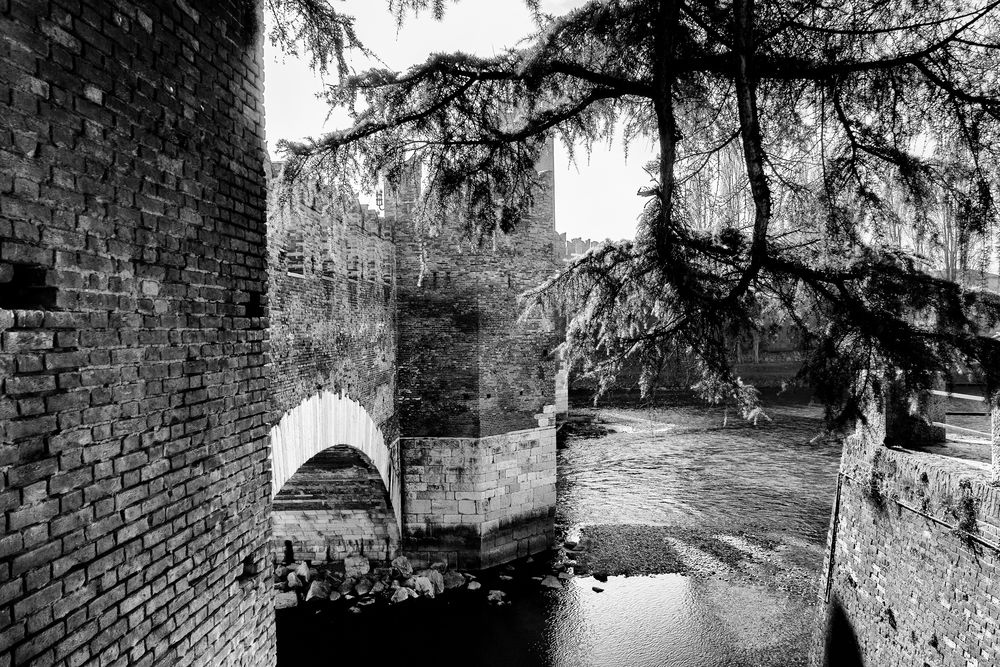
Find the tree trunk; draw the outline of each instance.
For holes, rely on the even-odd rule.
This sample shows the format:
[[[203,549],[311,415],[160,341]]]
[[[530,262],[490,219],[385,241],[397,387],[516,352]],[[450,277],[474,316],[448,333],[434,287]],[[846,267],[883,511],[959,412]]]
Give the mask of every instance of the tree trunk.
[[[675,75],[673,68],[676,29],[679,15],[679,6],[677,0],[661,0],[657,20],[654,26],[654,93],[653,104],[657,122],[659,150],[660,212],[654,232],[655,242],[658,258],[662,265],[668,267],[672,265],[671,261],[673,248],[672,212],[675,187],[674,168],[676,160],[676,125],[673,95]]]
[[[995,484],[1000,484],[1000,390],[992,394],[990,398],[991,430],[991,442],[992,470],[991,481]]]
[[[754,204],[754,223],[749,262],[739,282],[730,295],[728,300],[734,300],[746,292],[762,265],[768,253],[768,227],[770,222],[772,205],[770,190],[764,169],[764,156],[757,104],[755,75],[753,65],[753,57],[756,46],[754,32],[754,0],[740,0],[734,4],[734,39],[736,62],[735,90],[746,169]]]

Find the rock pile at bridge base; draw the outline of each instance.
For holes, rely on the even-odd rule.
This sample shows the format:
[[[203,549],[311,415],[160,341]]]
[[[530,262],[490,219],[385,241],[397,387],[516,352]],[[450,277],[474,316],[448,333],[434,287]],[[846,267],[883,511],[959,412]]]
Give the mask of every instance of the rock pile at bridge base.
[[[387,563],[375,564],[363,555],[352,555],[337,563],[314,564],[309,561],[276,564],[274,578],[276,592],[275,609],[289,609],[300,605],[345,607],[350,613],[359,613],[370,605],[395,605],[419,598],[429,599],[456,593],[480,593],[488,603],[500,606],[510,604],[505,587],[517,580],[527,584],[529,578],[542,588],[560,589],[575,576],[573,567],[578,564],[568,557],[571,553],[561,548],[546,559],[536,560],[529,558],[518,564],[510,564],[491,572],[483,573],[492,585],[485,587],[475,574],[454,569],[443,562],[433,563],[430,568],[415,569],[407,557],[399,556]]]
[[[477,590],[481,587],[473,574],[449,569],[446,563],[435,563],[429,568],[416,570],[405,556],[399,556],[386,566],[374,566],[365,556],[348,556],[342,563],[314,565],[307,561],[276,565],[275,584],[277,592],[275,603],[277,609],[294,607],[302,603],[322,604],[327,603],[347,603],[351,610],[360,612],[361,608],[379,602],[395,604],[419,597],[432,598],[457,589]]]

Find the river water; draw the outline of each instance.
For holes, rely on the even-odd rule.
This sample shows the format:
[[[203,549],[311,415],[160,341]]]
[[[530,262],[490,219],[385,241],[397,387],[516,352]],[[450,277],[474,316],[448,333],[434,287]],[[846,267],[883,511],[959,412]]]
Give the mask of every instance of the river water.
[[[627,406],[575,409],[559,454],[558,517],[563,536],[581,545],[568,556],[579,562],[578,569],[609,573],[606,583],[578,575],[561,590],[542,590],[530,575],[548,573],[545,561],[521,567],[509,581],[492,572],[483,576],[484,589],[505,588],[510,605],[488,606],[481,593],[453,592],[436,600],[418,600],[392,607],[372,607],[359,614],[316,613],[302,608],[278,616],[279,665],[386,664],[418,660],[437,665],[510,665],[622,667],[787,667],[804,664],[813,627],[826,532],[836,485],[839,444],[822,437],[821,409],[801,401],[772,401],[768,421],[755,428],[718,409],[695,405],[642,409]]]

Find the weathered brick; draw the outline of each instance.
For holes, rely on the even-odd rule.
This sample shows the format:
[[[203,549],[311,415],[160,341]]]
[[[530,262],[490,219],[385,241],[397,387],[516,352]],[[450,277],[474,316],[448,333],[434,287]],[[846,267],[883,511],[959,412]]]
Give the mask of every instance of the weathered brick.
[[[266,293],[265,207],[261,35],[247,35],[243,0],[189,0],[185,3],[0,0],[5,43],[0,90],[0,175],[0,293],[8,299],[10,281],[26,281],[16,309],[0,310],[0,446],[2,534],[0,544],[0,606],[0,638],[0,664],[164,664],[232,661],[259,666],[274,665],[273,618],[262,579],[234,591],[230,583],[248,554],[263,561],[268,525],[264,509],[269,501],[267,450],[266,299],[258,298],[256,318],[237,318],[234,304]],[[160,529],[169,537],[181,533],[218,572],[195,597],[176,593],[176,553],[156,544],[144,551],[144,536]],[[164,451],[185,452],[200,446],[217,458],[217,471],[187,486],[200,473],[181,460],[174,480]],[[232,520],[222,541],[199,517],[204,506]],[[171,614],[153,617],[144,611],[154,592],[170,591]],[[213,625],[203,622],[206,599],[219,611]],[[164,658],[161,647],[185,647],[194,653]],[[202,106],[194,94],[211,96]]]

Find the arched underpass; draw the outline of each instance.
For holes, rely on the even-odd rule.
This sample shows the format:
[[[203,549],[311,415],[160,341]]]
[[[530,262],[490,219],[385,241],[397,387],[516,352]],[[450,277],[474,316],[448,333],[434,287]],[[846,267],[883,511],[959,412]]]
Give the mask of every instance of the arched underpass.
[[[274,539],[274,552],[279,560],[336,561],[356,552],[378,561],[393,557],[399,545],[399,531],[392,509],[390,498],[378,471],[372,462],[358,450],[347,445],[336,445],[313,456],[290,477],[273,500],[272,522]]]
[[[309,398],[285,414],[271,432],[273,552],[279,561],[287,559],[320,561],[338,560],[356,552],[378,560],[392,557],[400,544],[400,491],[398,439],[387,445],[381,431],[361,404],[341,394],[325,391]]]

